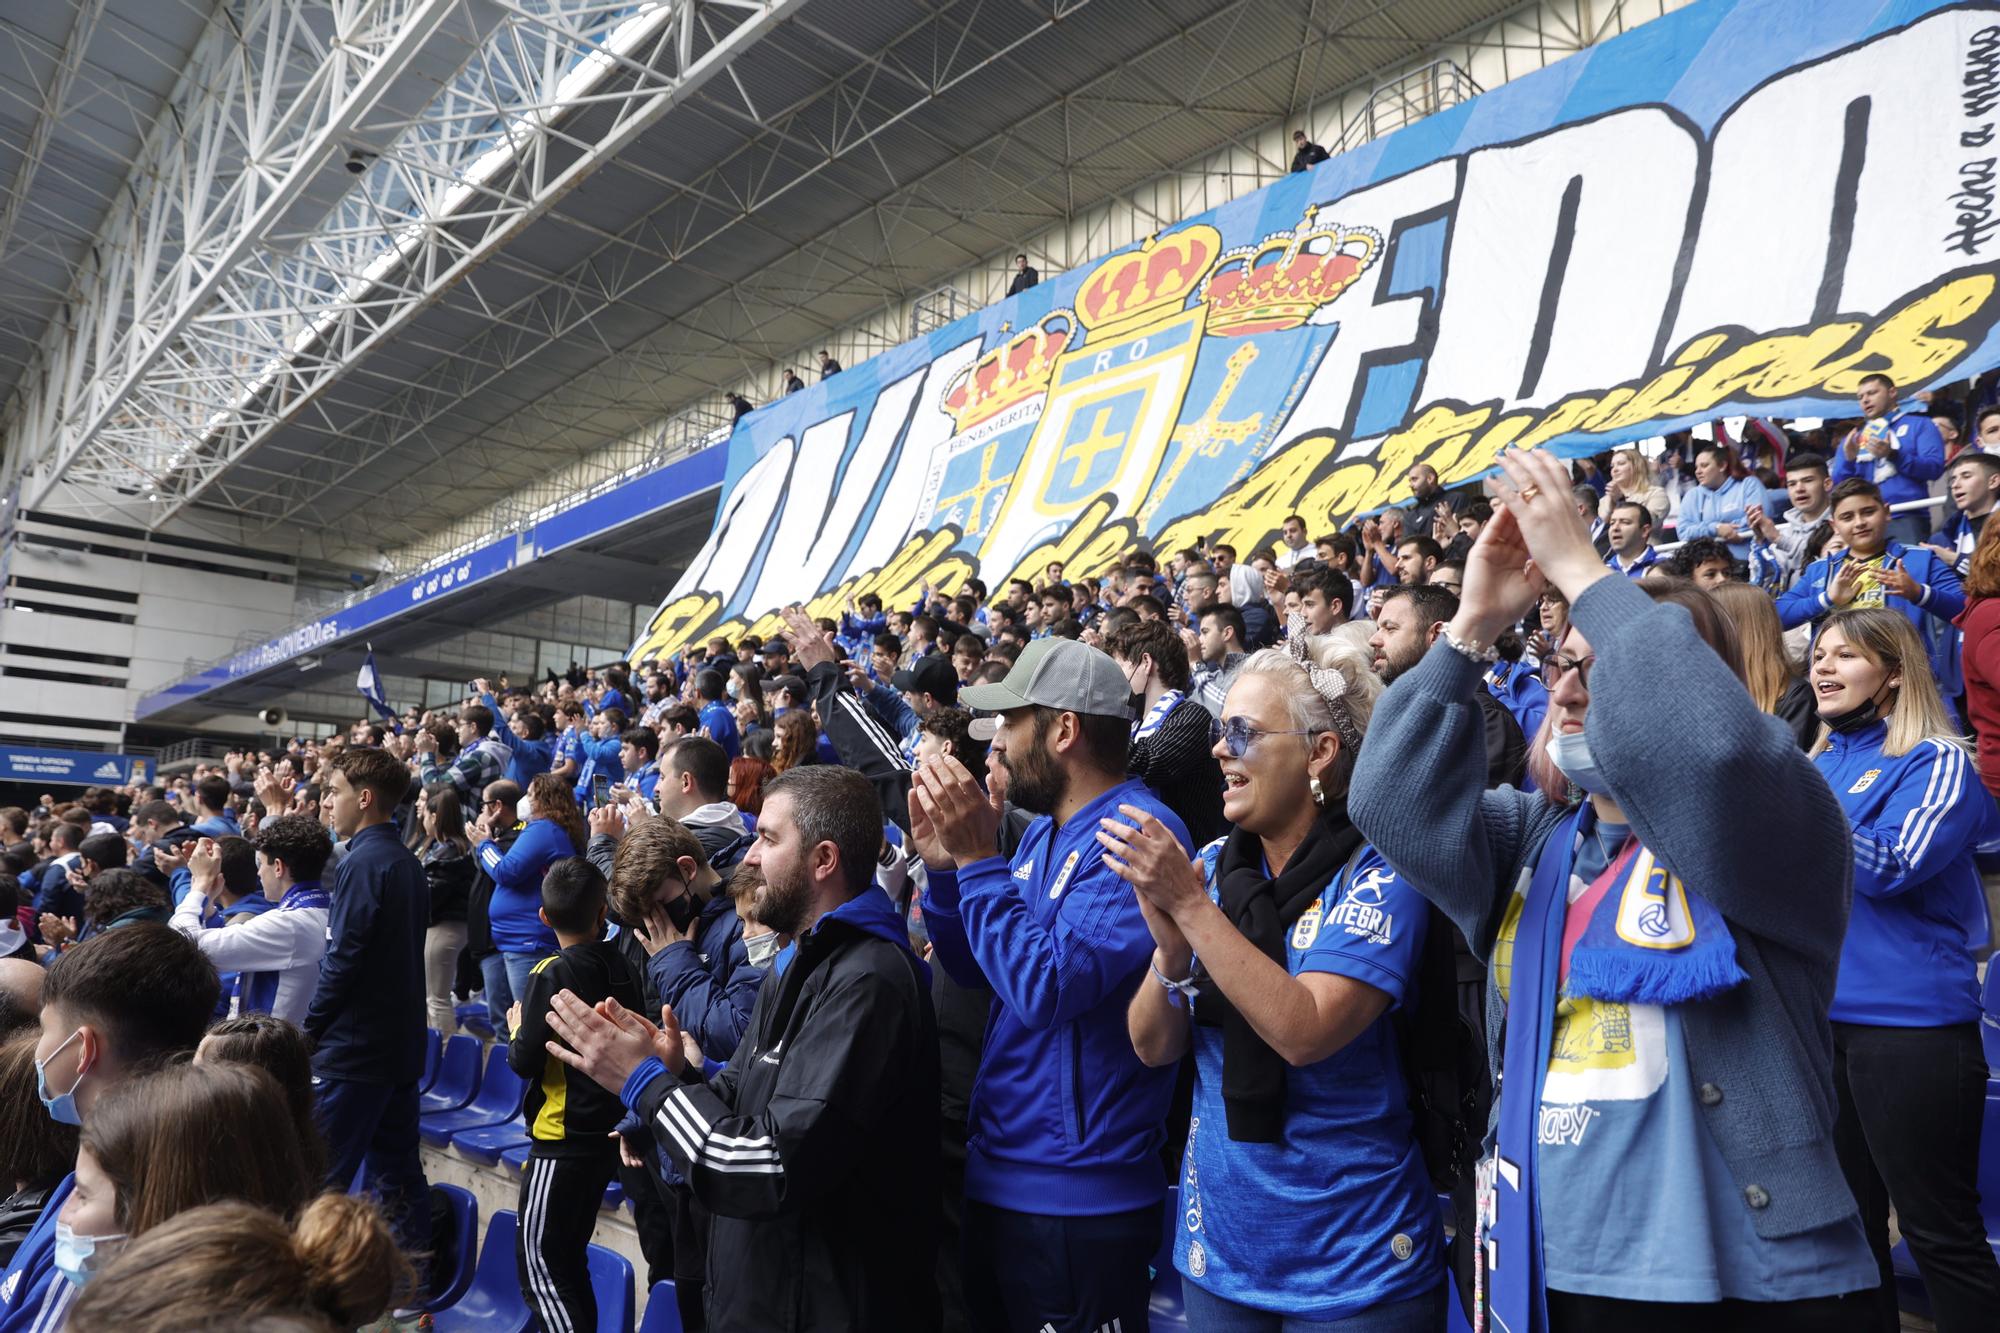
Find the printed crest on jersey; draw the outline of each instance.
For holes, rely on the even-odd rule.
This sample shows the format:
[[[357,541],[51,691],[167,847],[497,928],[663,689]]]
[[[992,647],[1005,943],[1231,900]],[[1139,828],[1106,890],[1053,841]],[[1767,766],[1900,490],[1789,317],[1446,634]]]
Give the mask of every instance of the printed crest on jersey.
[[[1291,939],[1291,947],[1300,950],[1308,949],[1317,937],[1323,920],[1323,902],[1316,899],[1302,914],[1296,923]]]
[[[1858,794],[1867,790],[1879,776],[1882,770],[1878,768],[1872,768],[1865,771],[1861,776],[1848,790],[1848,794]]]
[[[1081,856],[1081,850],[1073,850],[1065,860],[1049,893],[1051,899],[1057,899],[1067,886]]]

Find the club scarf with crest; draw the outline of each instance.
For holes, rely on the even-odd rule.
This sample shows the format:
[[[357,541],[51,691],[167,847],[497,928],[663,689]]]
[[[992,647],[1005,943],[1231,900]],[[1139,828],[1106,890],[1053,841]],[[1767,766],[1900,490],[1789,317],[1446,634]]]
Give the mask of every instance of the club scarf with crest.
[[[1481,1258],[1491,1268],[1493,1327],[1503,1333],[1547,1333],[1541,1212],[1537,1186],[1537,1126],[1549,1059],[1573,868],[1583,839],[1592,835],[1596,817],[1587,802],[1553,831],[1533,870],[1514,939],[1503,1052],[1501,1104],[1495,1155],[1482,1172],[1485,1247]],[[1736,960],[1735,941],[1719,911],[1687,888],[1635,840],[1628,839],[1587,895],[1590,917],[1569,951],[1566,989],[1571,996],[1607,1001],[1668,1006],[1711,998],[1747,979]],[[1566,1200],[1564,1206],[1589,1207],[1588,1200]]]

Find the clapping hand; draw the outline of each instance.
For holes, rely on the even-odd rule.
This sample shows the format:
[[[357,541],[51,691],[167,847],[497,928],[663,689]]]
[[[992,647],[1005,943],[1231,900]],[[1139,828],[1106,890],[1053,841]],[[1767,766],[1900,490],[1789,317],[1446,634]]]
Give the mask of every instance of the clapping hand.
[[[658,1057],[671,1073],[678,1075],[687,1064],[681,1029],[670,1006],[662,1006],[660,1027],[607,998],[594,1009],[566,989],[554,996],[548,1021],[552,1032],[561,1039],[546,1042],[548,1053],[614,1093],[622,1090],[631,1073],[649,1057]]]
[[[1156,963],[1166,976],[1185,976],[1193,958],[1180,922],[1191,913],[1210,905],[1205,886],[1205,873],[1199,860],[1190,861],[1177,840],[1156,817],[1131,804],[1119,805],[1121,819],[1101,818],[1095,837],[1105,851],[1104,864],[1133,887],[1141,913],[1156,943]]]
[[[926,838],[934,852],[947,856],[960,867],[998,854],[999,814],[967,769],[956,759],[948,755],[922,765],[912,777],[913,824],[920,809],[926,828]],[[929,865],[931,855],[920,841],[919,848]]]
[[[1829,604],[1841,608],[1852,602],[1858,589],[1857,561],[1843,560],[1837,567],[1827,585],[1826,593]]]
[[[1917,602],[1922,598],[1924,587],[1905,568],[1901,559],[1885,562],[1878,575],[1885,590],[1908,601]]]

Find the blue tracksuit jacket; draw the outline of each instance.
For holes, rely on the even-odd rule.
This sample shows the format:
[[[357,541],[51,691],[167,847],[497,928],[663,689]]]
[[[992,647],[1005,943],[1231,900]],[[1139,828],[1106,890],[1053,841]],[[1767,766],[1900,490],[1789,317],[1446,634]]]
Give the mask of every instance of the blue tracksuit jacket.
[[[1973,851],[1995,809],[1993,800],[1980,782],[1968,749],[1942,740],[1925,740],[1900,757],[1883,753],[1888,724],[1879,723],[1859,733],[1831,736],[1829,747],[1814,760],[1844,808],[1851,826],[1854,861],[1853,902],[1830,1013],[1833,1021],[1888,1026],[1926,1027],[1976,1021],[1981,1013],[1973,950],[1988,939],[1987,910]]]
[[[560,950],[552,929],[539,921],[541,881],[549,866],[557,860],[579,854],[565,829],[550,819],[531,819],[510,848],[503,851],[495,841],[482,842],[474,851],[478,862],[495,886],[489,909],[491,932],[496,947],[507,953],[553,954]]]
[[[352,837],[332,876],[327,948],[303,1027],[316,1044],[312,1070],[322,1079],[394,1085],[415,1082],[423,1071],[425,994],[424,951],[429,914],[428,878],[418,858],[404,847],[393,822],[363,828]]]
[[[994,856],[960,869],[929,872],[923,915],[938,959],[955,981],[993,989],[995,1000],[970,1101],[965,1197],[1011,1210],[1044,1215],[1093,1216],[1125,1211],[1157,1203],[1166,1187],[1159,1152],[1176,1071],[1146,1068],[1134,1054],[1126,1025],[1127,1004],[1146,976],[1154,945],[1130,887],[1106,866],[1095,836],[1100,818],[1115,817],[1122,802],[1143,808],[1168,827],[1192,859],[1192,843],[1180,819],[1142,782],[1129,779],[1080,809],[1060,828],[1046,815],[1031,824],[1010,862]]]
[[[1889,418],[1889,429],[1896,443],[1890,460],[1875,460],[1863,449],[1853,462],[1845,457],[1845,440],[1834,450],[1829,474],[1833,485],[1852,476],[1872,481],[1880,488],[1884,502],[1891,505],[1928,498],[1928,482],[1943,475],[1946,450],[1940,433],[1928,416],[1905,412]]]

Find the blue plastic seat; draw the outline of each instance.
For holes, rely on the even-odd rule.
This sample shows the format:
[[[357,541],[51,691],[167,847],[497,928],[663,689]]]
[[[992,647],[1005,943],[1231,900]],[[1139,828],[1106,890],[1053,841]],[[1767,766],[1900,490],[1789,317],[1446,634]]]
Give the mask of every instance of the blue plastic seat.
[[[615,1210],[625,1202],[625,1194],[620,1182],[614,1178],[607,1186],[601,1207],[605,1210]]]
[[[464,1297],[472,1282],[479,1239],[477,1201],[469,1191],[453,1185],[435,1184],[430,1187],[444,1194],[450,1205],[453,1230],[456,1236],[456,1265],[449,1274],[432,1273],[432,1294],[425,1300],[411,1305],[398,1313],[399,1318],[409,1318],[455,1305]]]
[[[418,1088],[420,1094],[430,1088],[436,1077],[438,1069],[442,1039],[438,1030],[434,1028],[426,1028],[423,1069]]]
[[[518,1174],[524,1172],[531,1151],[530,1144],[525,1141],[509,1147],[501,1152],[499,1162]]]
[[[493,1214],[468,1289],[453,1305],[435,1310],[432,1316],[435,1333],[524,1333],[532,1320],[521,1294],[515,1256],[518,1221],[516,1212],[506,1209]]]
[[[493,1039],[496,1035],[490,1011],[484,1001],[456,1006],[455,1017],[461,1030],[487,1040]]]
[[[477,1127],[459,1131],[451,1136],[451,1145],[463,1156],[489,1166],[499,1164],[503,1153],[511,1149],[520,1148],[524,1159],[529,1140],[525,1123],[518,1117],[500,1124]]]
[[[671,1280],[664,1280],[651,1287],[645,1315],[636,1333],[683,1333],[683,1325],[678,1307],[675,1283]]]
[[[635,1275],[633,1265],[620,1254],[592,1243],[588,1248],[587,1256],[592,1288],[598,1304],[597,1333],[634,1333],[635,1303]]]
[[[484,1074],[477,1093],[463,1108],[419,1115],[420,1134],[424,1142],[434,1147],[443,1147],[460,1131],[485,1126],[499,1125],[520,1116],[523,1106],[527,1083],[508,1066],[506,1048],[496,1045],[490,1049]]]
[[[419,1096],[419,1115],[458,1110],[468,1104],[477,1092],[479,1085],[479,1044],[474,1038],[456,1033],[443,1045],[437,1070],[430,1087]]]

